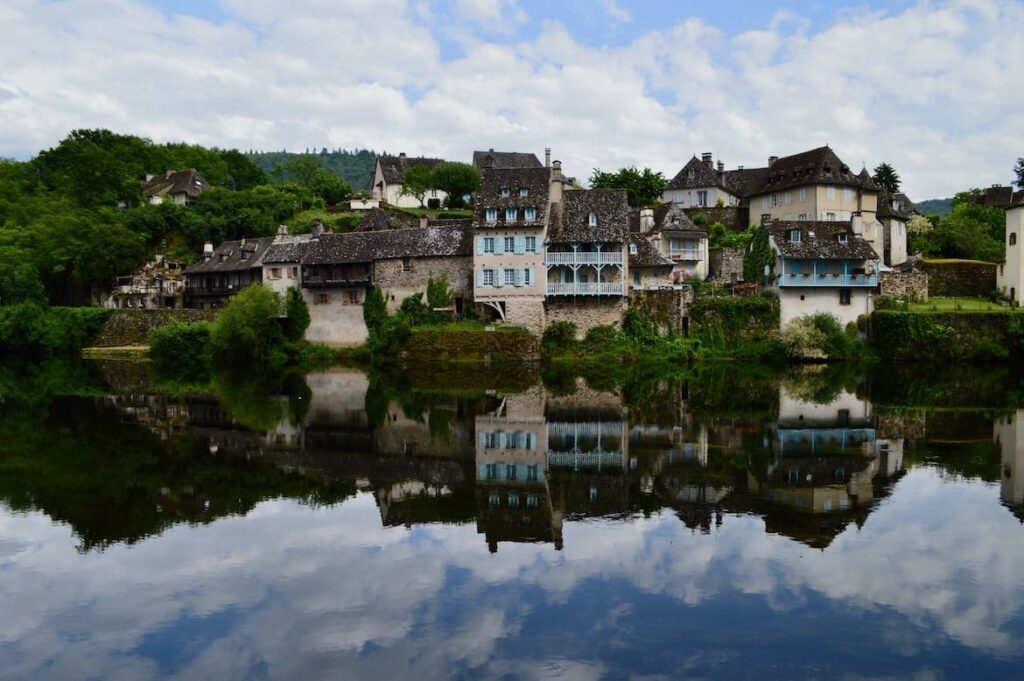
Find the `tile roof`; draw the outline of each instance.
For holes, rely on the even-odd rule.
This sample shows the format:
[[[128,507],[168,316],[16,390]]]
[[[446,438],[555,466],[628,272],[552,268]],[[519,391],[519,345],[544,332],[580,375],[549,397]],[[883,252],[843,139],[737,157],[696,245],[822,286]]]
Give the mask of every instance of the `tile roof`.
[[[377,160],[380,165],[384,179],[387,184],[402,184],[404,179],[404,174],[410,167],[418,165],[425,165],[431,168],[445,161],[443,159],[420,157],[409,157],[402,155],[395,156],[389,155],[380,155]]]
[[[541,225],[545,224],[550,186],[551,169],[543,167],[537,168],[500,168],[484,169],[481,173],[481,183],[475,197],[474,223],[478,228],[505,227],[505,209],[512,207],[518,208],[535,207],[537,214],[537,224]],[[489,207],[497,210],[497,223],[489,223],[486,219],[486,211]],[[527,189],[527,196],[520,196],[520,189]],[[502,189],[508,189],[508,196],[502,196]],[[522,210],[518,217],[522,219]]]
[[[274,242],[275,236],[252,238],[222,242],[215,250],[211,258],[199,261],[190,266],[185,270],[186,274],[211,273],[219,272],[242,271],[262,266],[263,259],[267,251]]]
[[[731,191],[717,170],[694,156],[684,166],[666,185],[666,190],[692,189],[710,187],[719,187]]]
[[[143,183],[143,194],[147,197],[181,194],[183,193],[192,198],[198,197],[202,192],[212,187],[196,169],[188,169],[177,171],[167,171],[162,175],[157,175]]]
[[[630,224],[630,211],[625,190],[613,189],[564,190],[562,204],[553,214],[550,221],[547,238],[547,243],[587,243],[591,242],[622,243],[628,239]],[[589,216],[593,213],[596,217],[596,226],[590,226]]]
[[[296,263],[301,262],[302,258],[308,250],[312,239],[312,235],[297,235],[280,238],[268,248],[263,258],[263,264],[290,263]]]
[[[992,207],[1006,208],[1012,205],[1014,200],[1014,191],[1012,186],[995,186],[984,189],[981,196],[977,201],[979,204]]]
[[[392,229],[401,229],[414,227],[419,225],[419,220],[416,216],[396,210],[387,210],[378,207],[364,211],[363,216],[353,232],[382,231]]]
[[[878,201],[876,214],[879,219],[889,218],[907,221],[910,216],[901,203],[899,198],[901,194],[891,195],[884,191],[881,191],[878,196]]]
[[[785,258],[847,260],[858,260],[879,259],[877,255],[869,243],[862,238],[853,234],[849,223],[841,222],[790,221],[775,221],[767,225],[768,232],[780,254]],[[802,237],[798,243],[789,240],[790,231],[799,229]],[[838,234],[845,233],[848,240],[844,243],[839,241]]]
[[[769,167],[729,170],[722,174],[721,179],[725,189],[743,198],[755,195],[809,185],[820,184],[856,187],[877,192],[877,187],[865,169],[856,174],[840,159],[830,147],[825,146],[775,160]]]
[[[473,151],[473,165],[480,170],[487,168],[538,168],[543,167],[536,154],[525,152],[498,152],[491,149],[487,151]]]
[[[327,233],[310,243],[302,260],[303,264],[351,263],[410,257],[472,256],[472,231],[464,228],[440,227],[427,227],[373,232]]]
[[[631,234],[629,244],[630,244],[629,263],[629,267],[674,267],[675,263],[671,260],[665,257],[645,238],[638,234]],[[632,252],[635,245],[636,253]]]
[[[684,209],[675,204],[666,203],[653,208],[653,225],[649,232],[666,232],[679,233],[685,236],[707,237],[707,230],[703,227],[696,225],[687,214]],[[640,233],[640,209],[633,209],[630,215],[630,232],[635,233]]]

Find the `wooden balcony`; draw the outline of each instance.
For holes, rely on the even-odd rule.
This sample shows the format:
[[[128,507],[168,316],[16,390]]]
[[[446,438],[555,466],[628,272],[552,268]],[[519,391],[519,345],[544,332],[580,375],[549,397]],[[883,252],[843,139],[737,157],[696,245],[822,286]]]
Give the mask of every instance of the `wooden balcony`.
[[[545,264],[549,266],[562,265],[615,265],[622,266],[624,262],[624,255],[622,251],[599,252],[549,252],[545,253]]]
[[[550,296],[563,295],[624,295],[625,288],[623,282],[612,282],[610,283],[602,282],[600,283],[548,283],[546,289],[546,294]]]

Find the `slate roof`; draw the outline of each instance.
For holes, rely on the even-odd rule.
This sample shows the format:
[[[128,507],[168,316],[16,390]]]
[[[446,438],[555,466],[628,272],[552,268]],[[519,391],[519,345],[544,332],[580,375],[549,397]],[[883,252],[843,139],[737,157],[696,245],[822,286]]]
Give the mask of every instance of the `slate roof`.
[[[1014,191],[1012,186],[995,186],[984,189],[981,198],[977,201],[982,205],[993,207],[1006,208],[1012,205],[1014,200]]]
[[[506,226],[505,219],[505,209],[511,207],[521,208],[534,207],[537,212],[537,224],[542,225],[546,219],[546,210],[549,194],[551,169],[543,167],[533,168],[498,168],[486,169],[481,172],[481,183],[475,197],[474,225],[481,228]],[[497,210],[497,223],[487,223],[486,218],[486,211],[489,207]],[[524,197],[520,196],[520,188],[528,189],[528,195]],[[509,196],[503,197],[501,193],[503,188],[509,189]],[[518,217],[522,218],[522,210]]]
[[[464,228],[436,227],[427,227],[373,232],[327,233],[310,243],[302,260],[302,264],[354,263],[408,257],[444,257],[472,255],[472,231]]]
[[[1017,192],[1013,195],[1011,203],[1011,207],[1016,207],[1024,205],[1024,190],[1022,190]]]
[[[684,166],[666,185],[666,190],[692,189],[710,187],[719,187],[731,192],[732,191],[725,183],[722,177],[715,168],[710,167],[694,155]]]
[[[674,267],[675,263],[671,260],[665,257],[645,238],[637,234],[631,234],[629,243],[631,247],[636,246],[636,253],[632,253],[632,248],[630,248],[629,259],[629,267]]]
[[[425,165],[429,168],[432,168],[445,160],[436,158],[381,155],[376,159],[380,165],[384,179],[387,184],[402,184],[404,179],[404,174],[410,167],[418,165]]]
[[[844,222],[786,221],[774,221],[767,226],[768,231],[783,258],[841,260],[875,260],[879,257],[869,243],[862,238],[853,234],[849,224]],[[801,230],[801,240],[797,243],[789,240],[790,230]],[[841,243],[837,237],[841,233],[847,234],[847,243]]]
[[[904,210],[899,198],[900,194],[892,195],[882,190],[878,196],[878,204],[876,214],[879,219],[891,218],[905,221],[910,219],[910,214]],[[896,207],[893,206],[895,201]]]
[[[707,237],[706,229],[695,224],[683,209],[674,204],[665,203],[653,208],[654,223],[650,233],[661,232],[669,232],[686,236]],[[635,233],[640,233],[640,209],[634,209],[630,215],[630,232]]]
[[[491,149],[487,151],[473,151],[473,166],[480,170],[487,168],[538,168],[543,167],[537,156],[533,153],[521,152],[498,152]]]
[[[380,231],[415,227],[419,225],[419,219],[415,216],[397,211],[390,211],[377,207],[365,211],[361,220],[353,231],[359,232]]]
[[[625,190],[611,189],[590,189],[586,190],[564,190],[562,205],[552,215],[548,230],[547,243],[587,243],[591,242],[622,243],[628,239],[630,224],[630,211]],[[597,218],[596,226],[589,226],[589,216],[593,212]]]
[[[177,171],[167,171],[162,175],[157,175],[143,183],[143,196],[150,197],[180,194],[184,193],[191,198],[196,198],[204,191],[212,187],[195,168]]]
[[[748,197],[757,191],[764,183],[768,172],[768,168],[743,168],[745,169],[726,170],[723,174],[723,180],[729,191],[742,198]]]
[[[728,170],[720,175],[720,186],[743,199],[769,192],[782,191],[797,187],[819,184],[856,187],[874,191],[879,189],[865,169],[855,174],[835,153],[830,147],[825,146],[789,156],[779,158],[769,167]]]
[[[263,264],[290,263],[299,263],[310,247],[312,237],[309,234],[304,236],[286,237],[287,241],[281,241],[274,243],[268,248],[266,253],[263,258]]]
[[[212,257],[206,260],[201,260],[188,267],[185,271],[186,274],[213,273],[219,272],[242,271],[262,266],[264,256],[276,238],[271,236],[222,242],[215,250]]]
[[[910,215],[919,214],[919,211],[915,203],[911,201],[907,195],[901,192],[896,192],[895,197],[899,204],[902,211]]]

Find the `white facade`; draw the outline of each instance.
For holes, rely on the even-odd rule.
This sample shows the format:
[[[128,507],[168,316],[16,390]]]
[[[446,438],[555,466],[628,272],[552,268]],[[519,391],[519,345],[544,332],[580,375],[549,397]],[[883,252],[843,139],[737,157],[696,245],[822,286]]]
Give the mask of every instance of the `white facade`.
[[[1017,410],[1011,414],[998,417],[994,424],[994,440],[1000,450],[1002,463],[1001,488],[1001,498],[1006,502],[1017,505],[1024,504],[1024,410]]]
[[[839,319],[840,325],[845,327],[849,322],[855,322],[860,315],[873,312],[873,294],[871,288],[847,288],[850,297],[848,305],[842,302],[839,288],[778,288],[780,304],[780,324],[783,329],[792,320],[802,316],[823,313],[831,314]]]
[[[739,205],[739,198],[718,187],[708,187],[689,189],[665,190],[662,196],[662,202],[675,204],[683,208],[704,207],[716,207],[721,199],[721,205],[726,207]]]
[[[1021,255],[1021,240],[1024,235],[1024,205],[1019,205],[1006,210],[1005,241],[1006,251],[1005,262],[997,268],[997,288],[1013,302],[1019,305],[1024,299],[1024,259]]]
[[[379,201],[383,200],[390,205],[401,208],[421,208],[419,200],[415,197],[402,194],[402,183],[395,183],[389,184],[385,178],[378,158],[373,181],[373,199]],[[443,204],[448,195],[444,192],[439,190],[429,190],[425,196],[423,205],[427,206],[430,199],[438,199]]]
[[[301,286],[301,265],[297,262],[290,262],[286,263],[280,263],[264,264],[263,269],[263,283],[277,293],[283,297],[287,293],[288,289]]]

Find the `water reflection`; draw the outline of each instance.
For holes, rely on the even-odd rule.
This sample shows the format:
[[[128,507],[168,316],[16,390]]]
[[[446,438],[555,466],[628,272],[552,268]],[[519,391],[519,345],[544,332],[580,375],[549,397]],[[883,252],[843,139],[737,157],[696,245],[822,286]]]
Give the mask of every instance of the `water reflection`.
[[[1024,650],[1024,579],[1017,568],[1024,558],[1021,411],[1014,408],[898,404],[880,377],[818,372],[755,379],[717,374],[600,391],[581,378],[493,392],[481,376],[474,391],[434,385],[401,386],[354,370],[315,373],[285,385],[286,395],[168,397],[131,389],[105,397],[59,397],[42,406],[11,401],[0,406],[0,495],[9,510],[0,513],[0,599],[19,615],[0,625],[0,656],[11,661],[0,677],[56,676],[203,677],[343,675],[352,678],[483,676],[609,678],[642,675],[783,678],[812,676],[1013,678]]]

